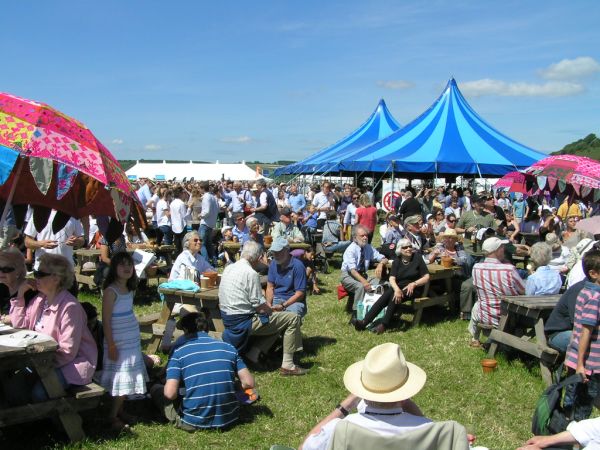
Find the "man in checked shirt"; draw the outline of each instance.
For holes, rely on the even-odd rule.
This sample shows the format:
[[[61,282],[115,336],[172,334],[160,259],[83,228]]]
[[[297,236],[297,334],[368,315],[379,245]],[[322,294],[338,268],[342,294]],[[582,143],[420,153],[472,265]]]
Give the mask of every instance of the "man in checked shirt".
[[[500,305],[502,296],[524,295],[525,291],[525,283],[519,275],[515,266],[505,261],[504,252],[504,247],[509,241],[500,239],[496,237],[490,237],[483,242],[482,249],[486,256],[483,262],[473,265],[472,277],[478,300],[473,307],[468,329],[472,337],[470,347],[480,348],[481,344],[479,340],[480,331],[477,327],[478,323],[494,326],[498,326],[501,313]]]

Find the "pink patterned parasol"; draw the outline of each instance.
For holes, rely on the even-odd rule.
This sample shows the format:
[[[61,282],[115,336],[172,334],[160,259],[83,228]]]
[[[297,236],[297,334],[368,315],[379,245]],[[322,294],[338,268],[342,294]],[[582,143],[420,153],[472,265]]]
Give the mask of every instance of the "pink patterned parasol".
[[[551,191],[555,191],[564,192],[568,190],[580,198],[590,198],[594,201],[600,201],[600,162],[586,157],[565,154],[563,155],[552,155],[537,162],[528,168],[524,170],[529,181],[533,177],[541,190],[545,188]]]
[[[99,141],[85,125],[48,105],[0,92],[0,197],[15,204],[28,204],[57,209],[75,217],[80,217],[90,214],[110,216],[124,223],[132,212],[137,219],[143,218],[141,207],[125,173],[109,150]]]
[[[525,182],[525,175],[518,171],[513,171],[506,174],[497,181],[492,187],[496,189],[502,188],[506,189],[511,192],[516,192],[527,193]]]

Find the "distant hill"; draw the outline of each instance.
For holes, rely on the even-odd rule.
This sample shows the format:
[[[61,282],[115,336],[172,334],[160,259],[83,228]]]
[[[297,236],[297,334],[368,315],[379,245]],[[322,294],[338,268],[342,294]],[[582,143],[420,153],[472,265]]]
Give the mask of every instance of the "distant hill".
[[[561,150],[551,153],[552,155],[563,154],[571,154],[579,156],[583,156],[598,160],[600,160],[600,140],[593,132],[584,138],[568,144]]]

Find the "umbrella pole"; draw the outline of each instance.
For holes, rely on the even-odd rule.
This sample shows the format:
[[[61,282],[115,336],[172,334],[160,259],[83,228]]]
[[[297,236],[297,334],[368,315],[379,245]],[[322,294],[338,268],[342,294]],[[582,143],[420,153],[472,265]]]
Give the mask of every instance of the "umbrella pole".
[[[4,228],[8,211],[11,206],[14,195],[23,166],[25,161],[25,157],[21,157],[17,168],[17,172],[15,173],[15,177],[12,185],[5,205],[0,220],[0,230]]]

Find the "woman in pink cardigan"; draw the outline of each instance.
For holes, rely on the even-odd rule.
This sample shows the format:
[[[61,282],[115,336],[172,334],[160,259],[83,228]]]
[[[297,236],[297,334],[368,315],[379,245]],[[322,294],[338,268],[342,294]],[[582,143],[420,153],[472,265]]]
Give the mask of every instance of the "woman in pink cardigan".
[[[18,290],[17,297],[11,300],[10,318],[13,327],[28,329],[51,336],[58,344],[55,361],[57,376],[64,388],[73,385],[84,385],[91,382],[97,362],[97,346],[87,326],[87,317],[81,305],[67,290],[74,282],[73,268],[66,258],[60,255],[46,254],[41,257],[38,270],[34,271],[35,283],[24,283]],[[34,386],[31,397],[35,403],[49,398],[39,380]],[[30,291],[35,289],[39,292],[31,298]],[[24,298],[30,298],[29,302]]]

